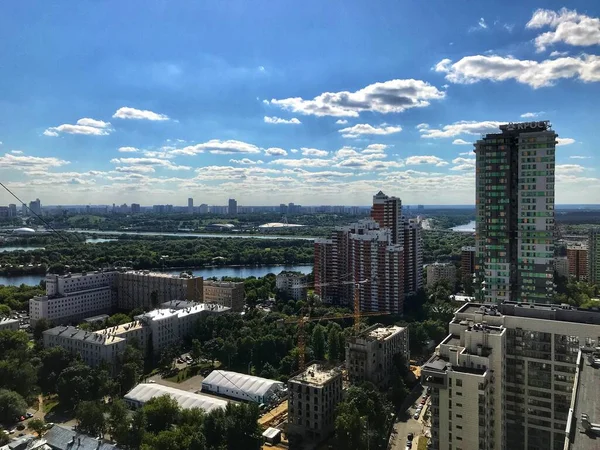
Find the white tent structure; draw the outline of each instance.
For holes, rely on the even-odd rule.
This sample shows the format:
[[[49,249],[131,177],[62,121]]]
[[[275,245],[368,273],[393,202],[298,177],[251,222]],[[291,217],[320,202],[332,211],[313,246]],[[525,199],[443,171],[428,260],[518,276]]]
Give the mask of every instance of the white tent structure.
[[[214,370],[202,381],[202,390],[229,397],[242,400],[251,401],[258,403],[267,403],[273,395],[285,387],[284,383],[259,377],[229,371],[219,370]]]
[[[152,384],[140,383],[124,396],[124,401],[132,408],[137,409],[153,398],[168,395],[175,399],[181,408],[188,409],[195,408],[199,408],[207,412],[220,408],[225,408],[228,402],[224,400],[219,399],[209,396],[195,393],[157,384]]]

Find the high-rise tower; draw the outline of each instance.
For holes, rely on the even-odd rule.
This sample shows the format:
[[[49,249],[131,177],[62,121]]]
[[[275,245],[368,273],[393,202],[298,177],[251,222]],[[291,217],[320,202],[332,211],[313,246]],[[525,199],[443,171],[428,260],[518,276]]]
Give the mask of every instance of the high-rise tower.
[[[555,148],[557,135],[547,120],[538,122],[509,124],[500,126],[500,133],[488,134],[475,143],[476,163],[476,203],[477,215],[476,238],[478,277],[483,286],[479,294],[482,301],[497,303],[510,300],[524,302],[549,303],[554,293],[553,278],[555,178]]]

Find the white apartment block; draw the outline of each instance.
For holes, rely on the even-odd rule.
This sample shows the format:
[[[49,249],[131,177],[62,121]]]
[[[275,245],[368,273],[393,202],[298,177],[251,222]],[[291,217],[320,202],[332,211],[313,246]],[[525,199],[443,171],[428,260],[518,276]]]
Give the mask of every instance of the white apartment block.
[[[565,255],[561,257],[559,256],[554,258],[554,269],[557,273],[559,276],[567,278],[569,275],[569,264],[568,259]]]
[[[243,282],[218,281],[207,280],[203,282],[203,288],[204,302],[206,303],[215,304],[231,308],[232,311],[237,312],[243,311],[245,302],[245,290]]]
[[[332,368],[317,363],[309,366],[302,372],[288,380],[288,424],[287,428],[289,440],[292,445],[304,441],[319,442],[327,438],[334,431],[335,408],[342,399],[342,372],[340,368]]]
[[[90,316],[108,313],[116,306],[116,295],[114,287],[117,271],[95,272],[75,274],[59,275],[52,274],[46,276],[46,295],[32,298],[29,303],[31,325],[35,325],[39,319],[45,318],[56,324],[62,324],[83,319]]]
[[[397,354],[403,354],[407,364],[410,360],[409,345],[409,333],[408,328],[393,326],[385,327],[379,323],[368,328],[357,336],[349,337],[346,342],[346,366],[349,380],[354,383],[359,383],[363,381],[369,381],[376,385],[384,387],[390,383],[393,372],[394,358]]]
[[[7,330],[18,331],[20,327],[19,326],[19,319],[5,318],[0,318],[0,331]]]
[[[428,264],[426,270],[427,268],[427,287],[433,287],[437,283],[441,281],[447,281],[451,288],[455,286],[456,280],[456,266],[451,263],[437,263]]]
[[[280,291],[286,292],[291,298],[297,301],[306,299],[307,295],[306,278],[304,274],[296,272],[283,271],[276,276],[276,288]]]
[[[563,448],[580,348],[594,348],[600,340],[600,313],[558,306],[506,302],[497,306],[469,303],[459,309],[450,323],[450,335],[438,346],[434,355],[422,368],[422,383],[432,388],[432,449],[455,450],[498,449],[557,450]]]

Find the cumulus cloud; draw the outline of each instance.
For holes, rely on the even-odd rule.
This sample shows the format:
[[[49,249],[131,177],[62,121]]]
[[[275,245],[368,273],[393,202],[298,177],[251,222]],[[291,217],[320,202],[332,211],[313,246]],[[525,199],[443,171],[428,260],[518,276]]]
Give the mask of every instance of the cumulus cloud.
[[[452,160],[453,165],[454,164],[469,164],[474,165],[476,160],[475,158],[467,158],[459,157]]]
[[[342,136],[346,138],[354,138],[358,137],[362,135],[386,135],[396,133],[401,131],[403,129],[399,126],[386,126],[374,127],[369,124],[356,124],[356,125],[338,130],[339,133],[342,133]]]
[[[573,155],[568,158],[572,159],[589,159],[592,157],[586,156]]]
[[[543,111],[539,111],[541,112],[527,112],[525,113],[520,115],[521,118],[536,118],[546,113]]]
[[[348,123],[348,120],[344,119],[338,119],[335,123],[339,125],[344,125]]]
[[[425,123],[421,123],[416,126],[416,129],[421,130],[423,130],[429,128],[429,124]]]
[[[270,103],[287,110],[307,115],[324,116],[339,116],[356,117],[363,111],[379,112],[384,114],[401,112],[411,108],[428,106],[431,100],[443,99],[446,94],[428,83],[421,80],[409,79],[397,79],[368,85],[364,88],[354,92],[344,91],[332,93],[326,92],[312,99],[307,100],[299,97],[282,99],[273,99]]]
[[[121,147],[117,150],[120,152],[125,153],[135,153],[140,152],[140,150],[134,147],[127,146],[125,147]]]
[[[327,151],[318,149],[302,147],[301,150],[303,156],[307,156],[324,157],[328,155],[330,153]]]
[[[538,29],[547,27],[553,30],[544,33],[536,37],[535,42],[536,48],[538,52],[545,51],[547,47],[561,42],[573,46],[590,46],[600,44],[600,19],[587,16],[565,8],[557,12],[546,9],[539,9],[534,12],[531,20],[527,23],[526,27],[532,29]]]
[[[557,175],[560,174],[581,173],[586,169],[582,166],[577,164],[556,164],[555,168]]]
[[[113,114],[112,118],[125,119],[145,120],[156,121],[165,121],[170,120],[168,116],[163,114],[156,113],[152,111],[148,110],[142,110],[130,107],[121,107]]]
[[[444,126],[441,130],[439,129],[425,128],[420,129],[422,139],[423,138],[443,138],[454,137],[463,134],[477,135],[494,132],[499,132],[499,126],[505,122],[491,121],[484,121],[480,122],[472,121],[460,121],[449,125]]]
[[[291,149],[290,152],[293,153],[297,153],[300,151],[297,149]]]
[[[308,158],[301,158],[299,159],[281,159],[273,160],[270,164],[286,166],[291,167],[326,167],[330,165],[331,161],[326,159]]]
[[[494,55],[489,56],[479,55],[465,57],[454,63],[449,59],[444,59],[437,64],[434,69],[438,72],[446,73],[446,79],[454,83],[465,84],[470,84],[485,80],[497,81],[514,80],[520,83],[529,85],[535,89],[554,85],[557,80],[573,78],[585,82],[600,82],[600,56],[583,54],[576,57],[563,57],[555,59],[549,59],[539,62],[531,60],[522,60],[509,56],[505,57]]]
[[[273,116],[271,117],[268,116],[264,116],[264,121],[265,123],[274,124],[301,124],[300,120],[296,118],[286,119]]]
[[[567,51],[553,51],[548,55],[551,57],[560,57],[569,55],[569,52]]]
[[[0,168],[7,168],[29,172],[37,170],[40,171],[45,171],[54,167],[59,167],[70,163],[71,162],[54,157],[40,157],[28,156],[17,154],[7,153],[3,156],[0,156]]]
[[[455,139],[452,143],[452,144],[457,145],[472,145],[472,143],[464,140],[462,139]]]
[[[448,165],[448,163],[442,159],[436,156],[426,155],[421,156],[411,156],[405,159],[405,165],[413,165],[432,164],[438,167]]]
[[[14,154],[19,155],[23,154],[23,151],[19,150],[11,150],[10,154],[11,153]]]
[[[363,155],[364,154],[377,153],[381,153],[385,151],[388,147],[388,145],[384,144],[369,144],[366,148],[362,150]]]
[[[139,165],[136,165],[132,166],[123,166],[115,168],[116,172],[129,173],[135,173],[139,174],[148,173],[154,173],[155,169],[151,166]]]
[[[166,159],[154,158],[113,158],[110,162],[114,164],[122,164],[134,166],[157,166],[165,168],[171,170],[189,170],[192,168],[188,166],[177,165],[170,161]]]
[[[461,165],[457,165],[450,168],[450,170],[455,171],[466,171],[473,170],[475,166],[472,164],[459,164]]]
[[[236,140],[228,140],[224,141],[217,139],[213,139],[205,143],[192,145],[179,149],[171,150],[169,154],[176,155],[183,155],[192,156],[201,153],[208,152],[214,154],[254,154],[261,153],[261,150],[255,145]]]
[[[248,158],[244,158],[239,160],[234,159],[230,159],[229,162],[232,163],[246,165],[254,165],[261,164],[265,163],[261,160],[251,160]]]
[[[570,145],[576,142],[575,139],[569,138],[560,138],[560,137],[556,139],[558,147],[559,146]]]
[[[272,147],[264,150],[264,153],[269,156],[287,156],[287,151],[281,148]]]
[[[110,127],[110,123],[89,118],[82,118],[77,121],[76,124],[63,124],[56,127],[49,127],[42,133],[46,136],[50,136],[54,137],[58,136],[62,133],[69,134],[92,135],[100,136],[109,134],[113,131]]]

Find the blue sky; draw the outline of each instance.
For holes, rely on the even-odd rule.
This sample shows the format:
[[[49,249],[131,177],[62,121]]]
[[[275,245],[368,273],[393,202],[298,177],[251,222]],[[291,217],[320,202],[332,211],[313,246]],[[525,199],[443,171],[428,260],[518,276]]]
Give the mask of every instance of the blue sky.
[[[0,179],[27,201],[38,196],[44,204],[107,203],[184,204],[191,195],[196,203],[223,204],[232,196],[241,204],[265,205],[292,202],[303,204],[367,204],[379,188],[409,204],[474,204],[473,140],[507,121],[550,120],[561,139],[557,152],[557,203],[600,203],[600,169],[594,136],[599,124],[600,76],[600,3],[593,1],[428,1],[268,1],[264,0],[190,1],[90,1],[34,2],[25,0],[0,4]],[[5,192],[0,192],[0,203],[14,202]]]

